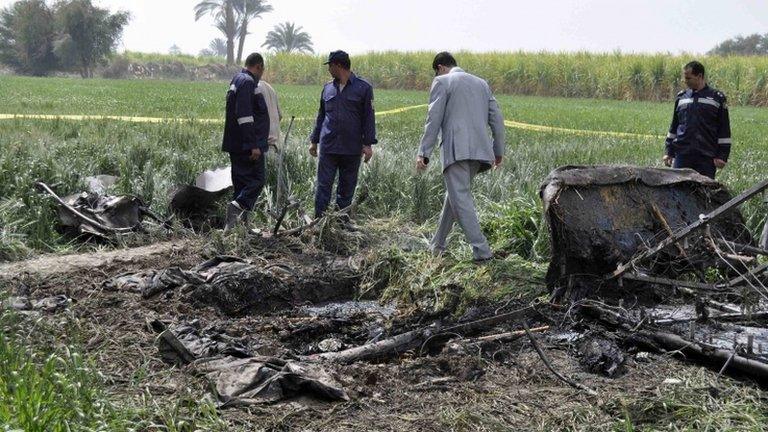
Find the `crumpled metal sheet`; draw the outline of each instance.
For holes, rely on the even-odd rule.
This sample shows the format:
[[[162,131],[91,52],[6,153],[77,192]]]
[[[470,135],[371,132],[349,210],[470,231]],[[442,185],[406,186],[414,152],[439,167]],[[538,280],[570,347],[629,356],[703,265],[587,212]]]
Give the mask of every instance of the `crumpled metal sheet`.
[[[697,311],[695,305],[681,305],[659,304],[652,308],[645,309],[628,309],[629,314],[634,320],[638,321],[652,317],[654,322],[668,320],[677,321],[670,324],[668,329],[676,334],[690,336],[699,341],[706,341],[711,346],[725,350],[733,350],[740,355],[747,355],[759,362],[768,363],[768,330],[764,316],[759,318],[760,312],[753,315],[745,314],[744,320],[736,320],[732,322],[718,320],[716,316],[729,313],[719,312],[711,313],[705,320]],[[757,311],[766,309],[765,301],[755,306]]]
[[[619,263],[626,262],[639,251],[668,236],[664,223],[674,230],[688,225],[728,201],[732,196],[723,185],[692,170],[663,169],[626,166],[570,166],[556,169],[544,181],[541,187],[541,196],[550,230],[552,258],[547,276],[547,283],[550,288],[561,285],[570,275],[591,275],[600,277],[616,269]],[[711,229],[728,240],[744,244],[754,244],[753,240],[737,208],[711,223]]]
[[[109,228],[118,229],[128,229],[137,227],[141,224],[143,202],[139,198],[132,196],[106,196],[91,192],[83,192],[78,194],[74,194],[63,198],[64,202],[84,215]],[[59,206],[57,211],[61,225],[66,230],[72,230],[79,234],[90,234],[102,237],[111,236],[111,232],[78,217],[66,208]]]

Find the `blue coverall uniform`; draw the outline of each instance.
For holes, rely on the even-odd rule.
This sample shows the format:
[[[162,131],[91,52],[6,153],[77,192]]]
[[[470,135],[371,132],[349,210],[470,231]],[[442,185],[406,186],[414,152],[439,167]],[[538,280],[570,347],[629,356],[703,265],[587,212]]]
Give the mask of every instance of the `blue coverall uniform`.
[[[232,78],[226,98],[226,114],[222,150],[229,153],[231,164],[231,172],[234,189],[233,199],[245,210],[252,210],[255,203],[262,190],[266,180],[266,153],[268,149],[267,141],[270,121],[266,102],[263,95],[255,93],[259,80],[247,70],[244,69]],[[251,149],[260,149],[262,154],[256,161],[250,160]]]
[[[337,174],[339,178],[336,193],[336,203],[340,209],[346,208],[352,203],[357,183],[363,145],[377,144],[372,84],[352,74],[342,91],[337,80],[326,83],[322,91],[315,127],[310,137],[310,143],[319,144],[319,155],[315,201],[315,216],[319,217],[325,212],[330,203],[332,187]]]
[[[665,145],[667,155],[674,158],[674,168],[691,168],[708,177],[715,179],[716,168],[713,159],[717,158],[727,162],[732,145],[729,115],[726,97],[723,93],[706,85],[700,92],[689,89],[679,92],[676,98],[672,122],[667,137]]]

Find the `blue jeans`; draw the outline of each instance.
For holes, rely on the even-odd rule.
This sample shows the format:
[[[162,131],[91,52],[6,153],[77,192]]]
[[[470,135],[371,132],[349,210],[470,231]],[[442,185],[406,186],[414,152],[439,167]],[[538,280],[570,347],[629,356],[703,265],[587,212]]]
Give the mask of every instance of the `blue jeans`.
[[[321,152],[319,156],[317,174],[317,184],[315,198],[315,217],[320,217],[327,209],[329,205],[333,186],[337,173],[339,177],[338,184],[336,190],[336,203],[341,210],[352,204],[353,199],[358,179],[358,175],[361,162],[361,155],[325,154]]]
[[[697,153],[689,154],[677,154],[674,159],[673,168],[690,168],[705,176],[715,179],[716,167],[712,157],[705,156]]]
[[[265,184],[266,178],[266,155],[262,154],[257,161],[251,161],[248,154],[240,154],[230,153],[231,169],[231,173],[234,189],[233,198],[243,209],[252,210]]]

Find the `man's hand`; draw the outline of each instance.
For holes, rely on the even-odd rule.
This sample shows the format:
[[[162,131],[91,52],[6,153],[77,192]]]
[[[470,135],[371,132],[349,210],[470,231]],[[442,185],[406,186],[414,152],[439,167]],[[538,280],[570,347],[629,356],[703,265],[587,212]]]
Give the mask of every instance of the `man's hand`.
[[[723,160],[718,158],[714,158],[713,161],[716,168],[720,169],[724,168],[727,162]]]
[[[421,171],[426,170],[428,162],[427,161],[423,156],[418,156],[416,160],[416,168]]]
[[[665,166],[670,167],[673,165],[674,158],[670,156],[665,154],[662,159]]]
[[[317,148],[317,143],[311,143],[309,150],[310,155],[314,157],[317,157],[318,153]]]
[[[364,162],[367,163],[370,161],[373,155],[373,151],[371,146],[369,145],[364,145],[362,148],[362,154],[364,157]]]
[[[503,156],[496,156],[495,159],[494,168],[498,168],[502,163],[503,159]]]
[[[251,150],[250,157],[249,157],[251,161],[256,161],[261,157],[262,153],[260,149],[259,149],[256,148]]]

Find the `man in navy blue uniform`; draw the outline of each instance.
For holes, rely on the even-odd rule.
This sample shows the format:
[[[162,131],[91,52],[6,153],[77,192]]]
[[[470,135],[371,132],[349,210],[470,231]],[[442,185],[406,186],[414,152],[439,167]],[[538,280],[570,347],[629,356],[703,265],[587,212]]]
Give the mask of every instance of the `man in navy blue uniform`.
[[[351,72],[351,62],[348,54],[343,51],[335,51],[330,53],[326,63],[333,80],[325,84],[321,94],[320,103],[315,127],[310,137],[310,154],[315,157],[319,155],[315,201],[315,217],[320,217],[327,209],[330,202],[332,189],[337,173],[339,178],[336,193],[336,204],[341,210],[351,205],[357,183],[361,157],[367,163],[373,155],[372,145],[377,143],[376,134],[372,85]]]
[[[707,85],[704,66],[695,60],[684,66],[684,79],[688,88],[677,95],[672,121],[665,144],[666,149],[663,160],[666,165],[676,168],[691,168],[706,176],[715,179],[716,169],[725,167],[728,160],[732,143],[728,108],[725,94]]]
[[[234,187],[233,201],[228,204],[226,218],[225,231],[231,230],[238,222],[247,220],[247,214],[253,207],[264,186],[266,177],[265,154],[268,150],[268,138],[270,123],[267,105],[262,93],[256,91],[260,79],[264,71],[264,59],[259,53],[252,53],[246,58],[245,67],[232,79],[226,98],[226,115],[222,149],[230,154],[232,180]]]

